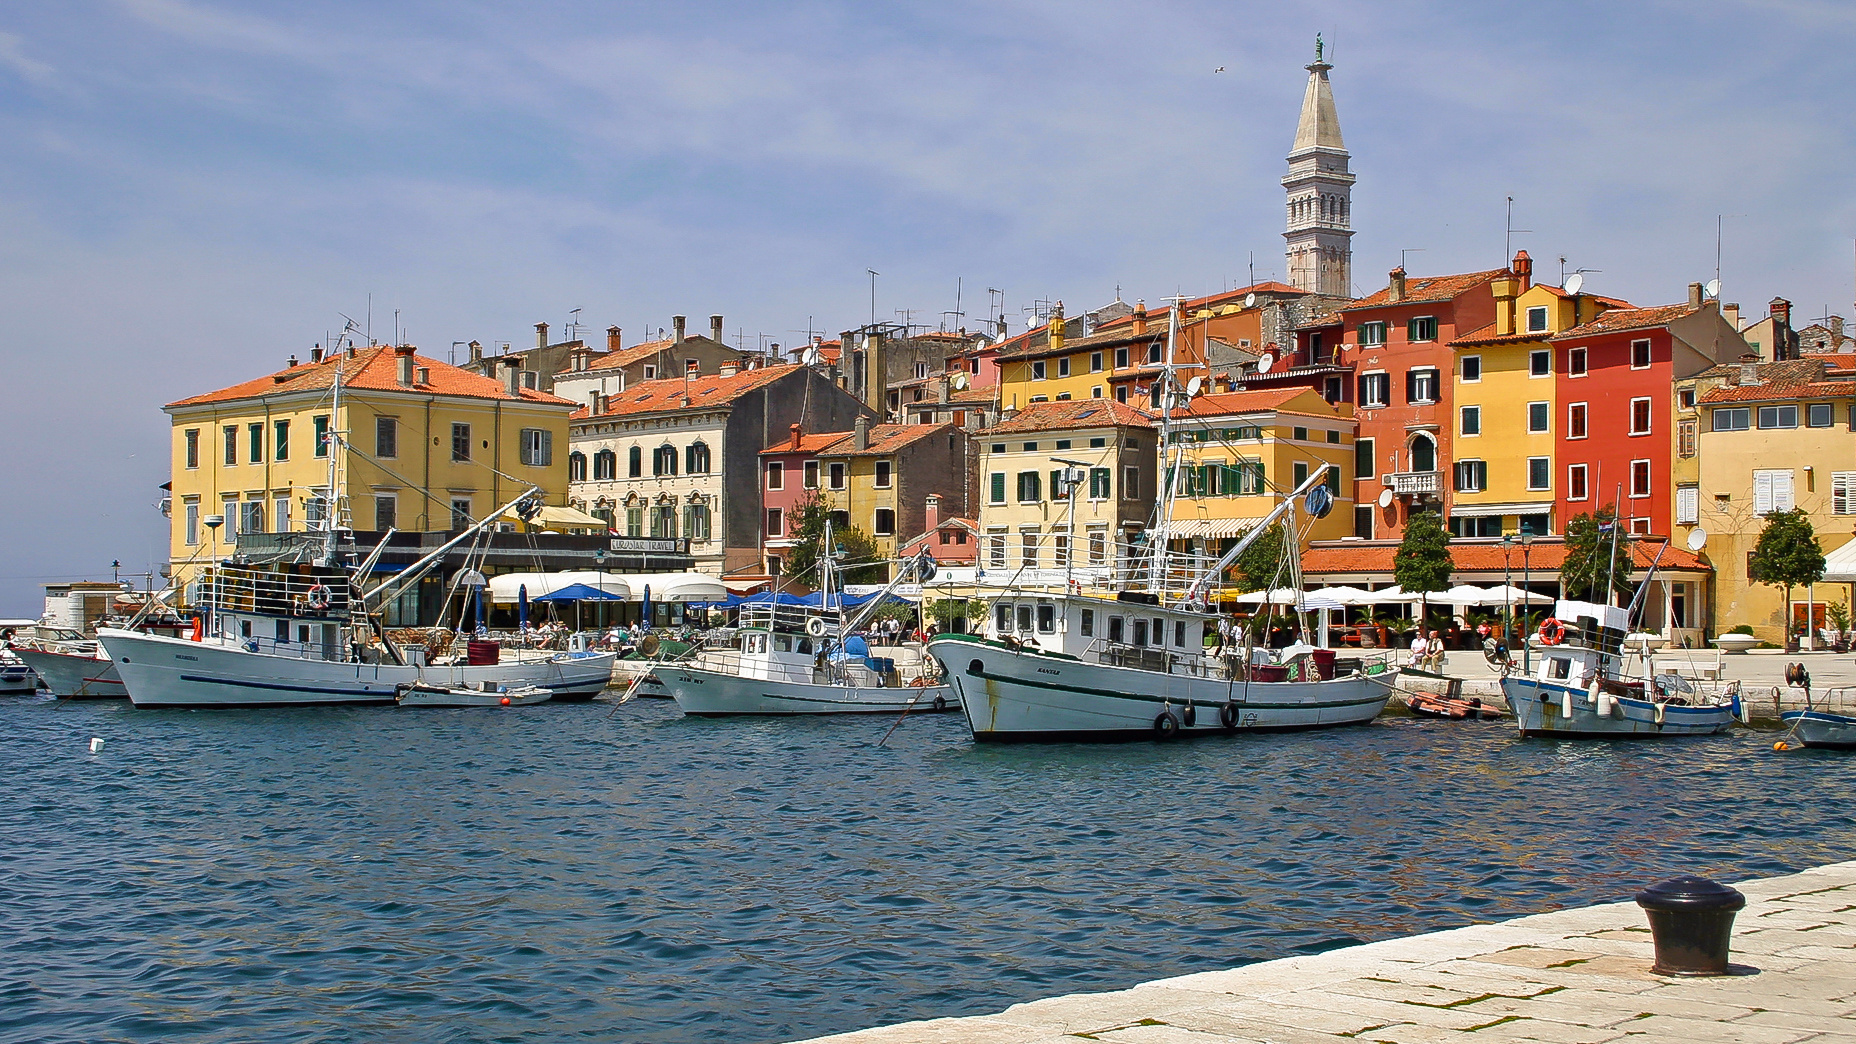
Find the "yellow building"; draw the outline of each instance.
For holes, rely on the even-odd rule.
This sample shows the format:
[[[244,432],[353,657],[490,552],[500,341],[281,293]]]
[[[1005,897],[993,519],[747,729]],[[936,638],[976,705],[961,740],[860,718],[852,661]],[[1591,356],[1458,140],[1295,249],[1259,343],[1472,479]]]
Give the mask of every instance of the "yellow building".
[[[541,488],[551,506],[566,503],[568,418],[576,403],[519,386],[519,374],[510,367],[503,382],[417,355],[413,347],[368,346],[292,364],[274,374],[168,404],[172,427],[170,572],[184,585],[201,567],[234,552],[240,533],[283,533],[321,528],[330,505],[328,433],[337,432],[353,451],[341,454],[334,494],[339,523],[360,531],[427,531],[461,529],[533,485]],[[340,412],[331,409],[337,372],[342,384]]]
[[[1822,584],[1813,592],[1796,588],[1788,615],[1783,588],[1750,581],[1747,564],[1770,512],[1801,508],[1809,515],[1821,549],[1827,554],[1849,542],[1856,531],[1856,375],[1845,356],[1838,363],[1821,356],[1770,363],[1749,362],[1716,366],[1677,386],[1678,400],[1692,392],[1700,420],[1698,485],[1678,488],[1675,517],[1679,539],[1698,527],[1706,531],[1705,553],[1715,568],[1715,633],[1746,623],[1762,641],[1783,642],[1787,618],[1795,625],[1805,621],[1809,604],[1815,627],[1823,627],[1827,602],[1843,600],[1843,584]]]
[[[1580,438],[1587,421],[1582,403],[1567,416],[1558,401],[1550,338],[1625,302],[1588,295],[1572,295],[1555,286],[1528,285],[1532,265],[1522,254],[1514,271],[1491,283],[1496,322],[1454,340],[1453,430],[1444,439],[1452,448],[1452,497],[1448,524],[1454,536],[1489,537],[1523,533],[1542,535],[1562,531],[1565,519],[1553,520],[1555,498],[1550,479],[1558,470],[1554,462],[1556,441],[1562,437]],[[1546,489],[1537,488],[1541,461],[1545,461]]]
[[[931,425],[871,424],[861,418],[850,433],[816,455],[818,494],[841,523],[856,526],[872,538],[881,559],[894,560],[898,547],[924,533],[927,498],[934,495],[961,515],[967,503],[968,438],[951,424]]]
[[[1324,464],[1332,465],[1326,480],[1335,502],[1331,512],[1308,527],[1308,539],[1337,539],[1353,534],[1354,445],[1357,428],[1351,404],[1331,404],[1315,390],[1303,387],[1200,395],[1174,414],[1170,423],[1172,446],[1164,465],[1173,474],[1174,496],[1168,529],[1173,550],[1214,558],[1281,503],[1280,495],[1297,487]]]

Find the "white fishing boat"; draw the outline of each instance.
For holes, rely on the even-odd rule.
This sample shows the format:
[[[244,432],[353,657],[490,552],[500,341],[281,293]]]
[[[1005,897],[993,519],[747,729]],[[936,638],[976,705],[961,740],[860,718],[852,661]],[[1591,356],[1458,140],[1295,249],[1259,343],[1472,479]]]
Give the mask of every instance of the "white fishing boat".
[[[1775,744],[1775,749],[1788,750],[1793,739],[1804,747],[1840,750],[1856,750],[1856,687],[1834,687],[1813,698],[1809,672],[1803,663],[1791,663],[1786,666],[1785,677],[1788,684],[1804,689],[1805,708],[1801,710],[1783,711],[1780,715],[1781,724],[1789,727],[1786,739]]]
[[[9,641],[0,645],[0,695],[25,695],[35,693],[41,682],[32,667],[16,654],[13,642]],[[0,627],[12,632],[37,627],[36,621],[18,620],[14,621],[0,621]]]
[[[52,694],[62,699],[122,699],[127,697],[127,692],[113,663],[95,639],[87,639],[75,630],[36,625],[29,636],[16,635],[9,650],[29,667]]]
[[[1647,738],[1724,733],[1746,715],[1736,681],[1715,689],[1674,674],[1651,675],[1647,656],[1641,677],[1628,677],[1623,644],[1630,612],[1620,607],[1561,598],[1556,604],[1553,617],[1542,624],[1541,646],[1531,654],[1537,663],[1532,674],[1510,675],[1502,679],[1503,693],[1522,735],[1573,738]]]
[[[554,694],[551,690],[536,685],[505,690],[494,688],[449,688],[423,683],[415,683],[401,687],[395,701],[402,707],[436,707],[523,706],[548,702]]]

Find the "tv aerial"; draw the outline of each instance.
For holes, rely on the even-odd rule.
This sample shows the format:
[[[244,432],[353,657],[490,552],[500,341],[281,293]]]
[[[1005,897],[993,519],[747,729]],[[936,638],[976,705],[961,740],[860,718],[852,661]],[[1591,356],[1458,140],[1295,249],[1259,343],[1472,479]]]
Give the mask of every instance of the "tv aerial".
[[[1577,296],[1580,292],[1584,282],[1582,273],[1575,272],[1566,279],[1563,289],[1568,293]]]

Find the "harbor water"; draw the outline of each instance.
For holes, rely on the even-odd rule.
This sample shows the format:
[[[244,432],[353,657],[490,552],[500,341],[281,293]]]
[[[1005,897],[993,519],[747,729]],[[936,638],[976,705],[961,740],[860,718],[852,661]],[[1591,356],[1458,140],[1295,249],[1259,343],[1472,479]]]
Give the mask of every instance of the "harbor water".
[[[1394,719],[1332,732],[1122,746],[974,747],[957,715],[911,718],[880,748],[891,719],[694,720],[658,702],[417,711],[380,708],[170,713],[32,698],[0,701],[0,752],[10,790],[0,809],[0,1041],[781,1041],[906,1019],[996,1011],[1012,1003],[1610,899],[1671,874],[1766,876],[1851,857],[1856,830],[1842,799],[1856,784],[1856,759],[1820,752],[1773,753],[1773,732],[1638,744],[1517,740],[1511,727]]]

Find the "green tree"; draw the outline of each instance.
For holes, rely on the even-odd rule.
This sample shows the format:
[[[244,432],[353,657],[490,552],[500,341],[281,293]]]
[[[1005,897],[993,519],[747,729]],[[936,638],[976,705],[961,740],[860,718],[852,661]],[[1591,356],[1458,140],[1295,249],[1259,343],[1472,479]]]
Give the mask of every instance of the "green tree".
[[[1785,634],[1792,634],[1790,614],[1793,587],[1817,583],[1822,577],[1826,569],[1825,557],[1816,540],[1814,530],[1808,516],[1802,509],[1795,508],[1789,511],[1769,513],[1747,567],[1749,578],[1755,582],[1784,587],[1786,608]]]
[[[984,603],[976,599],[942,598],[928,601],[922,607],[923,619],[937,621],[938,630],[946,631],[951,630],[953,621],[963,617],[969,629],[976,628],[983,620],[986,609]]]
[[[1560,571],[1561,584],[1565,597],[1584,601],[1609,603],[1606,587],[1608,577],[1611,590],[1626,595],[1632,594],[1631,563],[1628,538],[1617,529],[1618,517],[1614,508],[1602,508],[1594,514],[1578,514],[1567,523],[1565,531],[1565,558]]]
[[[832,509],[815,490],[795,505],[788,517],[789,531],[794,542],[785,560],[785,571],[788,576],[798,577],[814,571]],[[832,540],[843,553],[841,564],[874,563],[845,570],[842,575],[843,583],[880,583],[887,580],[887,564],[877,561],[879,553],[872,539],[855,526],[832,526]],[[817,576],[811,576],[806,582],[817,585]]]
[[[1448,590],[1453,565],[1449,550],[1450,536],[1443,526],[1440,515],[1433,511],[1422,511],[1408,518],[1403,537],[1394,557],[1394,579],[1405,592],[1425,594]],[[1422,598],[1421,618],[1428,613],[1428,598]]]
[[[1231,579],[1246,592],[1269,590],[1280,583],[1285,573],[1282,567],[1287,539],[1284,524],[1278,521],[1263,533],[1237,558],[1230,569]]]

